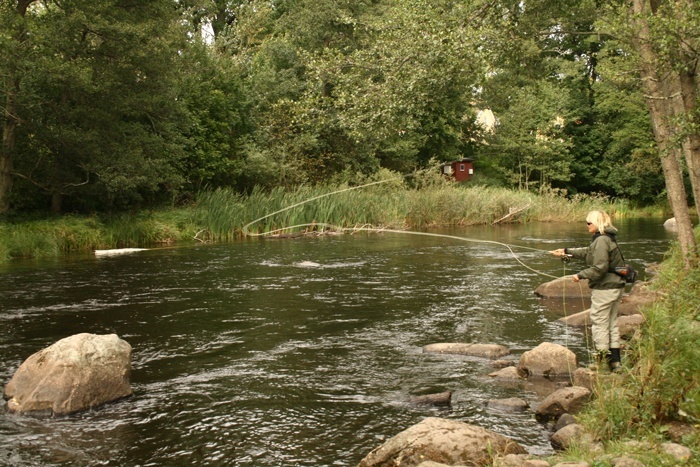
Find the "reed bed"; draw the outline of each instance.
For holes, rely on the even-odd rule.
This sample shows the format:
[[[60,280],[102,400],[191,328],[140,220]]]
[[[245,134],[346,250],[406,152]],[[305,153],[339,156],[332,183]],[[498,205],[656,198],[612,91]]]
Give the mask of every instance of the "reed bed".
[[[257,235],[269,233],[323,231],[334,228],[349,229],[364,227],[395,229],[421,229],[446,226],[488,224],[499,222],[540,222],[581,220],[590,209],[604,209],[615,215],[633,215],[635,211],[624,201],[612,202],[602,197],[584,196],[569,198],[555,192],[538,194],[508,189],[450,183],[436,178],[408,182],[395,174],[385,174],[383,179],[369,181],[371,185],[352,186],[341,184],[299,187],[293,190],[278,188],[267,191],[258,188],[245,195],[224,188],[200,193],[195,204],[188,207],[109,216],[76,216],[0,223],[0,262],[15,257],[41,257],[98,249],[147,246],[185,241],[220,242],[230,241],[250,234]]]

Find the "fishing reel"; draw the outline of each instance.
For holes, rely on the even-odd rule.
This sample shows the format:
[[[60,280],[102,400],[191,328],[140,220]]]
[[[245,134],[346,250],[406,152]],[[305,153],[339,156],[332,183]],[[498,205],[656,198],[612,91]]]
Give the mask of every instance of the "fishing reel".
[[[567,254],[564,255],[560,257],[561,261],[565,263],[569,263],[573,257],[573,255]]]

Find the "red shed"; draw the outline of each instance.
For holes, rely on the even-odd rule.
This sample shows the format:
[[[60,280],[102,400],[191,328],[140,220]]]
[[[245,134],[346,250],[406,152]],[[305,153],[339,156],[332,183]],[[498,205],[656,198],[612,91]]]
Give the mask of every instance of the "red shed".
[[[451,176],[457,181],[461,181],[470,179],[474,173],[473,160],[466,158],[461,160],[448,163],[442,165],[442,172],[444,175]]]

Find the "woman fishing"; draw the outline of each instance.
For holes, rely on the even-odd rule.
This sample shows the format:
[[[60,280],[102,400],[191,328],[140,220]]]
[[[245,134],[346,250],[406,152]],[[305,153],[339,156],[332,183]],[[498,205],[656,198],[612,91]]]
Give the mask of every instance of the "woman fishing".
[[[617,321],[618,307],[624,291],[625,280],[614,272],[614,267],[623,265],[624,261],[616,242],[617,229],[612,225],[609,215],[602,211],[590,211],[586,218],[589,233],[593,234],[592,242],[588,247],[576,248],[565,248],[549,251],[557,257],[569,256],[579,259],[585,259],[588,267],[573,275],[572,280],[577,283],[582,279],[588,279],[591,290],[591,301],[590,316],[592,324],[592,334],[596,352],[594,363],[598,369],[605,360],[612,371],[619,371],[621,366],[620,345],[620,336]]]

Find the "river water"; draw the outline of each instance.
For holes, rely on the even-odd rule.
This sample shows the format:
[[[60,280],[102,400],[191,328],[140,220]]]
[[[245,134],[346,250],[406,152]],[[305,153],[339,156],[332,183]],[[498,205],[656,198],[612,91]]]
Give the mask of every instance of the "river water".
[[[494,343],[509,346],[512,359],[545,341],[566,345],[585,360],[587,340],[579,329],[568,328],[555,320],[565,312],[579,311],[585,303],[547,303],[532,293],[539,284],[576,269],[541,251],[515,249],[522,266],[504,246],[446,238],[386,233],[275,240],[255,239],[220,245],[197,245],[155,249],[111,258],[82,255],[43,261],[16,261],[0,267],[0,382],[3,388],[23,360],[60,339],[78,333],[117,334],[133,346],[132,398],[73,416],[43,419],[0,413],[0,465],[200,465],[291,466],[356,465],[368,452],[392,436],[431,415],[473,423],[511,437],[535,454],[550,454],[548,434],[531,413],[503,414],[485,407],[487,400],[519,396],[534,405],[550,389],[528,383],[499,384],[486,375],[494,370],[490,361],[472,357],[424,354],[421,347],[436,342]],[[582,223],[487,226],[430,231],[436,233],[548,250],[565,246],[586,246],[590,237]],[[661,260],[674,236],[663,229],[661,218],[620,221],[620,244],[627,260],[643,271],[644,265]],[[451,409],[410,404],[411,396],[448,390],[454,391]]]

